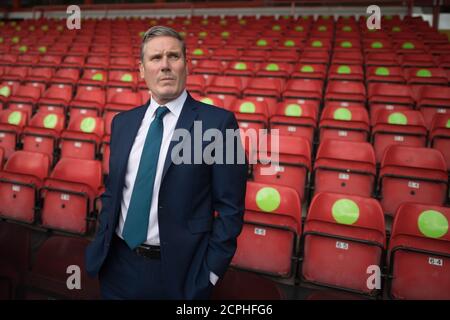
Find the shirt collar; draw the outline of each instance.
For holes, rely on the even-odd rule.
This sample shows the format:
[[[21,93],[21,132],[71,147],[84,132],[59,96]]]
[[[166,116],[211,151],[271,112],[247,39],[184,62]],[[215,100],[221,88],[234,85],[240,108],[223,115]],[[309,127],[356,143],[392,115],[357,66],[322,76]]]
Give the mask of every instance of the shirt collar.
[[[183,106],[187,98],[187,91],[183,89],[183,92],[175,99],[165,104],[164,106],[166,106],[169,110],[172,113],[178,118],[181,112]],[[161,106],[153,99],[150,99],[150,104],[149,106],[151,118],[153,118],[154,114],[156,111],[156,109]]]

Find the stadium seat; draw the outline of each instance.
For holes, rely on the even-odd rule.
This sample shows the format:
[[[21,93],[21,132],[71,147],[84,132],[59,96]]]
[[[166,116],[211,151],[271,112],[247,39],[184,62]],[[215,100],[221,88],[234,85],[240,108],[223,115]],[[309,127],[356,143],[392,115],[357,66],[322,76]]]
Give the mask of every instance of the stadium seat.
[[[319,80],[303,79],[291,79],[287,81],[287,82],[282,95],[283,100],[286,99],[311,99],[316,100],[320,102],[322,100],[323,88],[323,81]]]
[[[413,84],[436,85],[440,85],[447,86],[448,82],[447,76],[444,70],[439,68],[406,68],[405,73],[408,84]]]
[[[335,140],[327,139],[320,143],[317,153],[314,168],[314,194],[321,192],[329,192],[360,196],[365,197],[371,197],[374,193],[374,187],[376,175],[376,169],[375,156],[372,145],[366,142],[358,142]]]
[[[381,199],[381,203],[385,214],[394,216],[398,208],[402,203],[411,202],[440,206],[446,202],[448,186],[447,166],[441,152],[437,150],[429,148],[410,147],[394,145],[387,149],[382,159],[378,182],[379,194]]]
[[[0,215],[5,218],[22,221],[32,224],[35,220],[35,213],[38,190],[42,185],[45,178],[49,175],[50,167],[50,159],[46,154],[24,151],[16,151],[11,155],[6,163],[3,171],[0,171]]]
[[[319,123],[319,128],[320,132],[319,141],[322,141],[326,139],[332,139],[363,142],[368,141],[370,132],[369,121],[369,116],[367,110],[363,107],[357,107],[351,106],[347,107],[333,106],[329,105],[323,109],[320,122]]]
[[[252,77],[256,71],[258,67],[259,64],[249,61],[245,61],[239,60],[241,61],[231,61],[229,62],[227,67],[224,71],[224,75],[233,76],[245,76]]]
[[[42,96],[38,102],[38,110],[46,112],[54,112],[62,114],[66,112],[68,106],[72,98],[73,88],[70,84],[53,84],[44,92]]]
[[[101,115],[102,115],[106,101],[106,94],[104,89],[98,87],[90,86],[79,86],[77,92],[75,96],[69,105],[69,112],[71,118],[75,118],[79,116],[91,116],[95,117]]]
[[[448,228],[450,217],[450,209],[446,207],[409,203],[405,203],[398,208],[394,221],[389,245],[388,258],[390,280],[389,297],[396,299],[419,300],[450,300],[450,295],[449,285],[450,281],[449,259],[450,251],[450,235]]]
[[[366,99],[366,92],[364,84],[362,82],[330,80],[328,83],[325,94],[325,101],[347,101],[349,102],[354,101],[358,102],[365,103]]]
[[[418,88],[417,106],[423,115],[428,128],[430,128],[431,123],[433,118],[435,114],[450,114],[450,87],[432,86],[423,86]]]
[[[311,79],[315,79],[324,81],[327,75],[327,69],[325,65],[321,64],[310,64],[300,63],[295,65],[293,71],[291,75],[292,78]]]
[[[255,182],[287,186],[296,190],[301,200],[305,199],[305,191],[308,181],[309,172],[311,171],[311,147],[309,141],[302,137],[278,136],[273,134],[260,137],[258,149],[258,156],[259,162],[254,165],[253,173]],[[265,140],[263,143],[261,140]]]
[[[28,117],[30,117],[34,111],[36,105],[41,95],[41,89],[30,84],[26,84],[18,87],[16,93],[9,97],[8,102],[8,109],[13,110],[17,110],[22,111],[27,113]]]
[[[429,141],[430,147],[438,150],[442,153],[447,164],[447,169],[450,173],[450,114],[438,114],[434,116],[430,131],[429,137]]]
[[[41,215],[43,227],[59,230],[71,233],[86,234],[93,225],[92,216],[94,209],[94,203],[95,199],[102,191],[102,167],[101,162],[94,160],[89,160],[69,158],[61,158],[51,173],[50,178],[46,179],[44,185],[41,189],[41,196],[43,200],[43,205]]]
[[[375,266],[382,267],[384,250],[386,245],[384,218],[381,206],[375,199],[350,195],[331,193],[318,193],[312,200],[306,219],[304,229],[304,255],[302,269],[302,276],[305,281],[320,285],[372,295],[377,295],[381,291],[367,286],[369,267]]]
[[[384,153],[387,147],[394,144],[408,146],[425,147],[427,144],[427,129],[422,114],[416,110],[395,111],[381,110],[376,113],[375,124],[372,129],[372,140],[374,147],[377,163],[381,162]]]
[[[138,80],[138,76],[137,72],[125,70],[110,70],[108,74],[108,81],[107,85],[109,88],[114,87],[131,88],[133,91],[136,88]]]
[[[279,277],[289,277],[292,273],[292,257],[296,250],[295,244],[301,235],[301,203],[297,192],[293,189],[288,187],[247,182],[246,200],[243,229],[237,240],[237,250],[230,265],[238,268]]]
[[[314,131],[317,126],[317,119],[319,104],[317,101],[309,100],[304,100],[300,102],[296,100],[284,100],[286,101],[278,103],[276,112],[270,119],[270,126],[271,130],[279,130],[279,135],[285,135],[298,136],[306,138],[312,147],[314,136]]]
[[[99,117],[83,116],[79,116],[71,119],[67,129],[63,131],[60,136],[60,140],[61,158],[65,157],[83,159],[95,159],[99,150],[100,144],[105,131],[104,126],[104,120]]]
[[[72,86],[73,87],[75,86],[80,77],[80,73],[79,69],[73,68],[62,68],[57,71],[56,72],[50,81],[50,83],[55,84],[67,84]]]
[[[105,87],[108,81],[107,73],[105,70],[95,69],[85,69],[83,74],[78,83],[79,85],[86,86],[94,86]]]
[[[60,299],[93,300],[100,299],[100,292],[98,280],[88,276],[85,269],[85,252],[86,248],[89,243],[88,239],[54,235],[49,238],[38,248],[35,259],[27,276],[27,287],[25,299],[30,300],[62,300]],[[79,283],[69,276],[78,274],[79,276]],[[74,286],[73,288],[68,286],[68,284]]]
[[[366,78],[368,83],[375,82],[389,83],[400,84],[405,84],[406,81],[404,75],[403,71],[400,67],[396,66],[368,66],[366,70]]]
[[[27,125],[28,119],[27,113],[17,110],[4,110],[0,112],[0,147],[4,148],[4,153],[6,160],[15,151],[18,140],[23,127]]]
[[[244,86],[243,85],[245,81],[239,77],[235,76],[215,76],[205,90],[205,94],[209,95],[210,94],[214,94],[233,95],[237,97],[240,97]]]
[[[65,115],[58,113],[53,113],[42,111],[38,111],[33,117],[28,125],[23,130],[21,136],[21,141],[23,146],[23,150],[48,154],[51,163],[53,163],[55,152],[55,148],[57,147],[60,133],[65,128]]]
[[[362,67],[359,65],[334,64],[333,64],[330,67],[328,77],[329,80],[336,80],[359,81],[363,81],[364,79],[364,73]]]

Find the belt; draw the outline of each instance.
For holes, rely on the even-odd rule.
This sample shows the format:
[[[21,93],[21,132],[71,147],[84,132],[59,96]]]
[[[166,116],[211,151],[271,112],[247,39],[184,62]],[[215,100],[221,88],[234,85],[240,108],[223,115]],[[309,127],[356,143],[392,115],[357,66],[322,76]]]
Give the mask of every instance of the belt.
[[[139,246],[132,250],[136,255],[150,259],[160,259],[160,246],[157,246],[143,244]],[[128,246],[125,241],[116,235],[115,236],[116,238],[130,250]]]

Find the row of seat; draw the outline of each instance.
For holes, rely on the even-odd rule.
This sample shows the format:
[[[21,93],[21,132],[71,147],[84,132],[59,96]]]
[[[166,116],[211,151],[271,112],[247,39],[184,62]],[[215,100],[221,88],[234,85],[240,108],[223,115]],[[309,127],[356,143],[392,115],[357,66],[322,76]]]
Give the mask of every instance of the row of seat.
[[[389,280],[388,289],[391,297],[399,299],[450,299],[448,287],[450,271],[446,265],[450,251],[449,242],[448,224],[450,217],[450,209],[445,207],[410,203],[404,203],[397,211],[387,247],[383,211],[379,202],[374,199],[363,197],[324,192],[316,194],[311,203],[302,230],[300,201],[293,190],[289,188],[249,182],[247,188],[246,207],[244,228],[238,239],[238,248],[232,262],[233,266],[274,276],[289,277],[297,264],[293,262],[299,241],[302,254],[302,261],[300,275],[303,281],[370,295],[378,295],[380,287],[376,288],[368,285],[368,279],[374,267],[378,267],[379,273],[387,266]]]

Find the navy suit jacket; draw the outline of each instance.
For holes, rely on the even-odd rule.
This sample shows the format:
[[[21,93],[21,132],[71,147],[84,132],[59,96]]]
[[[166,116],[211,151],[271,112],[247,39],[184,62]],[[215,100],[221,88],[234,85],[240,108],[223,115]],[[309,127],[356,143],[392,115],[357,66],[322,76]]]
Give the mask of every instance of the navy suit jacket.
[[[180,142],[171,141],[164,165],[158,201],[158,215],[162,270],[164,270],[164,280],[171,299],[195,299],[201,297],[209,283],[210,270],[221,278],[229,265],[236,249],[237,243],[236,239],[242,230],[246,187],[247,164],[173,164],[171,158],[172,149]],[[122,194],[128,159],[134,141],[149,103],[131,110],[120,113],[113,118],[110,148],[110,172],[106,184],[106,190],[102,196],[102,208],[99,218],[99,229],[94,239],[86,250],[86,269],[89,275],[95,276],[99,273],[110,249],[112,238],[118,223],[121,206]],[[202,121],[202,131],[212,128],[220,130],[225,140],[225,129],[238,129],[234,115],[230,112],[195,100],[188,94],[175,129],[186,129],[191,133],[192,139],[184,141],[194,147],[193,130],[194,121]],[[240,138],[235,139],[236,149],[242,149]],[[210,142],[201,142],[202,150]]]

